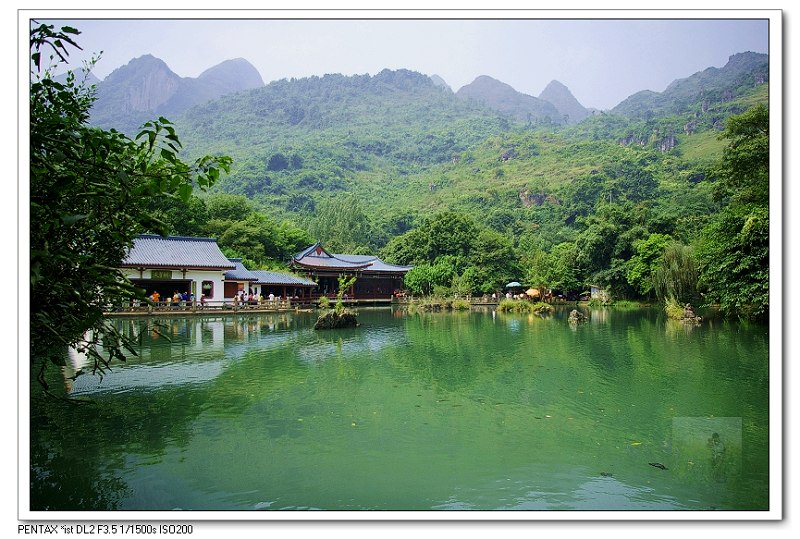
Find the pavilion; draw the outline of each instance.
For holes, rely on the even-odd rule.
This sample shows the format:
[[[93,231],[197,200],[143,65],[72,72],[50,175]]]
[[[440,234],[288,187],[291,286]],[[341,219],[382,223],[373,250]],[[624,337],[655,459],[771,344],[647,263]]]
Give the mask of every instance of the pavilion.
[[[348,299],[358,299],[387,300],[404,289],[403,281],[405,274],[413,267],[388,264],[376,256],[366,255],[331,254],[318,242],[293,257],[289,265],[293,270],[303,273],[318,284],[316,294],[332,297],[338,292],[338,276],[357,277],[355,284],[346,292]]]

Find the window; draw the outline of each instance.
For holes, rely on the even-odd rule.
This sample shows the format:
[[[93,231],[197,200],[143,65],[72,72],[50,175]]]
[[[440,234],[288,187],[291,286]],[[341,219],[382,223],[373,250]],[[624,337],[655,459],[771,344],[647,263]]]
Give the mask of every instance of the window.
[[[201,286],[202,294],[207,298],[213,298],[213,293],[214,285],[213,281],[203,281]]]

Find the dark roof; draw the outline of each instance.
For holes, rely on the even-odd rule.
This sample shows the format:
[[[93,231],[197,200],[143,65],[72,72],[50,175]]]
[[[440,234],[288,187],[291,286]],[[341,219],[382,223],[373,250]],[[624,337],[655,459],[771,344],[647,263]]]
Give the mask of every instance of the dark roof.
[[[224,278],[228,281],[257,281],[258,277],[251,271],[245,268],[241,258],[230,258],[229,261],[235,265],[235,269],[230,271],[226,271]]]
[[[401,266],[389,264],[372,255],[362,255],[332,254],[327,252],[321,244],[318,242],[293,257],[292,264],[310,269],[335,269],[371,272],[404,273],[410,270],[414,266]]]
[[[210,238],[177,236],[139,235],[134,240],[133,246],[122,263],[122,267],[174,268],[224,270],[235,269],[235,265],[224,256],[214,239]]]
[[[317,286],[317,283],[308,279],[294,275],[280,272],[275,272],[263,270],[252,270],[252,272],[257,278],[256,284],[286,285],[295,286]]]
[[[405,266],[389,264],[377,257],[368,255],[354,255],[336,254],[334,256],[340,259],[352,262],[359,263],[364,261],[368,261],[369,265],[364,271],[390,272],[406,272],[413,268],[413,266]]]
[[[370,262],[353,262],[341,259],[336,256],[329,253],[318,242],[294,256],[292,260],[293,265],[296,264],[306,268],[329,269],[339,269],[356,270],[366,268]]]

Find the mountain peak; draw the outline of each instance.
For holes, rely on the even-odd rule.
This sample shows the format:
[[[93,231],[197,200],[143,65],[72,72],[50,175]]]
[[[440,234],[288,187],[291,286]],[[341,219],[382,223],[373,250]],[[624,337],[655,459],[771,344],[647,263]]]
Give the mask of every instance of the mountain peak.
[[[445,80],[441,77],[438,75],[434,74],[429,76],[429,77],[437,87],[441,87],[446,89],[452,91],[451,87],[447,84]]]
[[[130,60],[126,65],[118,68],[108,75],[98,86],[98,99],[92,110],[92,116],[107,103],[111,110],[111,116],[131,113],[135,114],[154,110],[165,103],[176,93],[181,82],[181,78],[176,73],[172,72],[164,61],[148,54]]]
[[[409,90],[421,87],[427,87],[432,84],[432,80],[427,76],[415,71],[401,68],[402,69],[385,69],[374,75],[373,80],[378,81],[402,90]]]
[[[730,101],[747,89],[766,83],[769,79],[769,58],[767,54],[748,52],[733,54],[722,68],[710,67],[685,78],[677,79],[670,83],[663,92],[642,91],[630,96],[612,109],[613,112],[631,117],[642,118],[665,112],[682,113],[692,110],[706,111],[712,104]]]
[[[472,99],[498,111],[511,115],[524,122],[544,121],[546,122],[561,123],[563,116],[553,104],[538,98],[518,92],[512,86],[486,75],[480,75],[473,82],[463,87],[456,92],[456,96],[465,99]]]
[[[462,88],[482,86],[489,87],[493,87],[512,90],[512,91],[517,92],[511,86],[490,76],[486,75],[480,75],[474,79],[472,83]]]
[[[194,105],[206,102],[224,95],[263,86],[263,81],[257,70],[246,60],[239,58],[225,61],[206,70],[197,78],[183,78],[174,73],[164,61],[150,54],[145,54],[130,61],[125,65],[116,69],[98,85],[98,98],[91,110],[91,120],[93,124],[102,127],[113,126],[125,132],[135,130],[145,121],[157,115],[172,117]]]
[[[549,91],[565,91],[569,92],[568,87],[559,81],[554,79],[546,86],[542,93]]]
[[[107,81],[114,81],[120,79],[131,79],[140,77],[146,73],[153,73],[160,72],[172,78],[181,78],[173,72],[170,69],[164,61],[150,54],[147,54],[131,59],[128,63],[112,71],[104,80]]]
[[[547,101],[553,104],[565,120],[566,123],[578,123],[588,116],[588,112],[586,108],[582,106],[565,85],[557,80],[552,80],[539,95],[539,99]]]
[[[722,69],[727,70],[761,70],[766,71],[763,66],[768,62],[768,54],[758,53],[750,51],[732,54],[726,64]]]
[[[260,74],[250,62],[243,58],[234,58],[222,62],[202,72],[196,79],[199,80],[221,84],[239,90],[249,89],[264,86],[263,80]]]

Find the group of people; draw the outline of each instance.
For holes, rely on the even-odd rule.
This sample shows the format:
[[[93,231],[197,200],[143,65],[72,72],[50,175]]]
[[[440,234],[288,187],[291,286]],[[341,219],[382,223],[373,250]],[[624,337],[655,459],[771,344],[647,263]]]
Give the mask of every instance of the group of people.
[[[523,293],[517,294],[513,294],[509,291],[510,292],[506,292],[505,297],[507,299],[521,300],[524,299],[530,299],[530,298],[527,294]],[[492,296],[493,300],[496,299],[496,295],[493,292]]]
[[[234,296],[234,304],[257,304],[262,303],[265,299],[272,302],[278,299],[272,291],[266,298],[260,294],[256,294],[252,289],[246,292],[246,291],[242,289]]]
[[[169,304],[174,306],[194,301],[194,295],[187,291],[181,293],[176,290],[172,296],[166,296],[162,297],[160,293],[156,290],[148,297],[154,304],[158,305],[162,303]]]
[[[166,295],[162,296],[156,289],[149,296],[150,301],[157,306],[180,306],[193,305],[195,300],[194,294],[187,292],[182,292],[175,291],[172,296]],[[269,293],[267,297],[256,293],[252,290],[247,291],[243,290],[239,290],[233,298],[234,305],[255,305],[263,303],[265,300],[271,302],[281,298],[273,293]],[[199,306],[204,308],[207,299],[205,295],[201,295],[199,302]]]
[[[264,299],[262,295],[256,294],[251,290],[248,293],[243,290],[239,290],[237,294],[234,297],[234,304],[253,304],[260,303]]]

